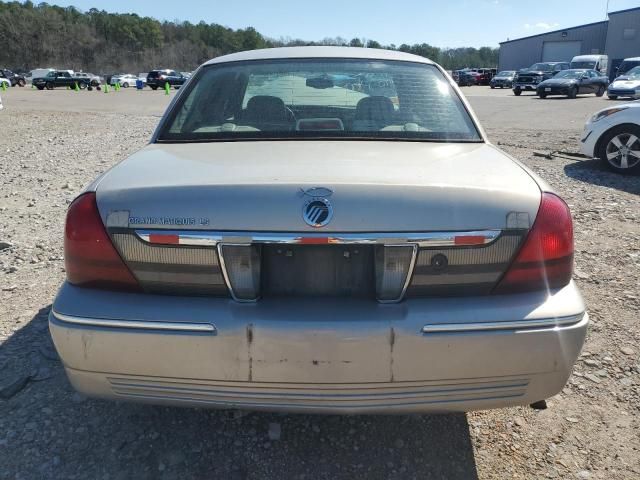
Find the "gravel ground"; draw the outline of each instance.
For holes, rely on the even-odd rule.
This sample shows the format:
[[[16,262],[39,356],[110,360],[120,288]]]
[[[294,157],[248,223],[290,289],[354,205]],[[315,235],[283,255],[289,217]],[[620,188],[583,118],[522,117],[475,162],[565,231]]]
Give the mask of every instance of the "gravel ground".
[[[146,143],[169,97],[125,91],[108,97],[94,92],[41,92],[12,89],[3,96],[5,107],[0,119],[0,479],[77,478],[114,479],[134,478],[313,479],[317,478],[424,479],[517,478],[640,479],[640,217],[640,178],[618,176],[604,170],[597,162],[534,156],[534,151],[577,152],[577,142],[584,117],[607,103],[594,98],[544,104],[532,99],[476,88],[465,90],[493,141],[545,178],[569,203],[574,214],[576,235],[576,277],[588,305],[592,323],[584,351],[566,388],[543,411],[522,407],[455,415],[388,417],[346,417],[290,415],[157,407],[91,400],[72,391],[48,335],[46,317],[58,286],[63,281],[62,234],[65,209],[73,197],[94,177]],[[548,119],[540,121],[539,110],[548,108]]]

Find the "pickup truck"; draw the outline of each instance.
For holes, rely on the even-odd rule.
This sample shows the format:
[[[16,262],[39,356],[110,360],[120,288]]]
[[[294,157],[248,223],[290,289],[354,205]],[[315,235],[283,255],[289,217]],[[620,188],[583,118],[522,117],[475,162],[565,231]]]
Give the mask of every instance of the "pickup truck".
[[[513,93],[517,96],[521,95],[522,91],[528,90],[531,91],[536,92],[538,84],[545,80],[552,78],[559,72],[570,68],[569,62],[543,62],[541,63],[536,63],[530,67],[519,71],[516,75],[513,81]]]
[[[91,79],[84,76],[77,76],[73,75],[68,71],[51,71],[46,76],[34,78],[32,81],[33,85],[40,90],[46,89],[51,90],[58,87],[66,87],[75,88],[77,82],[79,89],[85,89],[90,86]]]

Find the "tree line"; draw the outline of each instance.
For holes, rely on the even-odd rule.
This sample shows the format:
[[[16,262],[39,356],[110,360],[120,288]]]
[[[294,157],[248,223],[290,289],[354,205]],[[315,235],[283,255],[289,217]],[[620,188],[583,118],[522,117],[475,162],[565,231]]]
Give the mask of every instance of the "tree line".
[[[156,68],[173,68],[189,72],[207,60],[220,55],[245,50],[282,46],[331,45],[392,49],[415,54],[430,58],[450,70],[468,67],[492,67],[498,64],[498,49],[488,47],[443,49],[424,43],[420,44],[382,45],[374,40],[354,38],[350,40],[338,37],[314,41],[286,38],[274,39],[265,37],[253,28],[233,29],[217,24],[160,21],[134,14],[116,14],[93,8],[85,12],[72,7],[60,7],[45,3],[21,2],[4,2],[0,0],[0,66],[25,71],[37,68],[57,67],[99,73],[128,72],[137,73]]]

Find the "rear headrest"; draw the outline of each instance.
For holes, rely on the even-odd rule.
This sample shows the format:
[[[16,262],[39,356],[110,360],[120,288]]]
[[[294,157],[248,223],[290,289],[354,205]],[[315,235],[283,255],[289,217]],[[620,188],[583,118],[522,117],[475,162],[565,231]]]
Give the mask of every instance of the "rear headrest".
[[[356,107],[355,120],[388,120],[393,117],[394,109],[393,104],[389,98],[384,96],[373,96],[369,97],[365,97],[359,101]]]
[[[249,99],[246,109],[248,116],[264,121],[287,121],[287,112],[286,107],[282,99],[274,96],[263,96],[254,96]]]

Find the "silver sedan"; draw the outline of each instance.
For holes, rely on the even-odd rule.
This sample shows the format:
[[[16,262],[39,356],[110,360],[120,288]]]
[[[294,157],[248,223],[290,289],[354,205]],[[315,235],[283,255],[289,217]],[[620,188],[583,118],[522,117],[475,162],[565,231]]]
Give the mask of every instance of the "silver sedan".
[[[50,331],[74,388],[95,397],[177,405],[346,414],[464,411],[535,403],[558,393],[567,381],[585,337],[589,317],[572,277],[574,245],[570,209],[541,179],[490,143],[463,96],[441,67],[421,57],[394,51],[332,47],[302,47],[245,52],[217,58],[200,67],[171,104],[149,145],[98,178],[69,206],[65,232],[66,278],[50,314]]]

